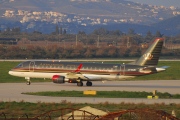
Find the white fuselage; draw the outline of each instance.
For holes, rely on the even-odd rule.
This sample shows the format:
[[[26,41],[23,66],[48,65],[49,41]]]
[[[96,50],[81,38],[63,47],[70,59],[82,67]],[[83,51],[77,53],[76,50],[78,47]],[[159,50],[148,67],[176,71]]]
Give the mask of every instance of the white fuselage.
[[[9,71],[9,74],[13,76],[22,77],[37,78],[46,78],[51,79],[53,75],[57,75],[64,76],[68,79],[68,77],[66,77],[67,73],[51,73],[35,72],[25,72],[13,71]],[[83,74],[84,76],[88,76],[88,78],[92,81],[97,81],[112,80],[117,80],[130,79],[135,77],[136,76],[131,76],[115,75],[104,75],[88,74]]]

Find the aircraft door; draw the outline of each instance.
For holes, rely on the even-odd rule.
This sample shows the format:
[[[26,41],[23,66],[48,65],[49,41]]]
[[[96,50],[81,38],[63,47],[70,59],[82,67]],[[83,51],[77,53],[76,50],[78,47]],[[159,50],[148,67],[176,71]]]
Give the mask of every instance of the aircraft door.
[[[34,60],[33,62],[32,60],[29,64],[29,70],[30,72],[34,72],[35,64]]]
[[[125,75],[125,65],[123,64],[124,65],[120,65],[120,75]]]

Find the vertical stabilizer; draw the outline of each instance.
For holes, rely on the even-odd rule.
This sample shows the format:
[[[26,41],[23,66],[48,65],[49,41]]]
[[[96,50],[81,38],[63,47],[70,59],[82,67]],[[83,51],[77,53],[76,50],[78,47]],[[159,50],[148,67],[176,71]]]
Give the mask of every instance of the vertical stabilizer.
[[[139,59],[134,62],[135,65],[145,66],[143,65],[152,66],[156,66],[158,63],[159,57],[161,53],[162,48],[164,39],[162,38],[156,38],[151,45],[146,51]]]

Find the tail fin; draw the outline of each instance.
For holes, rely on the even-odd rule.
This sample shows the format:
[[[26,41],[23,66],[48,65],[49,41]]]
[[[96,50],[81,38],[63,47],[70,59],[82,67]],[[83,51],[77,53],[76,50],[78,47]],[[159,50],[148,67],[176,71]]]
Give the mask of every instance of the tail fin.
[[[156,38],[152,44],[151,45],[141,57],[133,63],[132,64],[143,66],[145,65],[150,66],[156,66],[158,63],[159,58],[162,48],[164,40],[163,38]]]

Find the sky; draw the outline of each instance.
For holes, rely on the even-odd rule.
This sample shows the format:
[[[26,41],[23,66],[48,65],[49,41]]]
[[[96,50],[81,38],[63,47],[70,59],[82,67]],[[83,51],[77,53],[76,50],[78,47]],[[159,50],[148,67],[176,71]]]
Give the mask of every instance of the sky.
[[[180,0],[126,0],[128,1],[137,2],[147,4],[156,5],[160,6],[161,5],[168,7],[173,6],[180,8]]]

